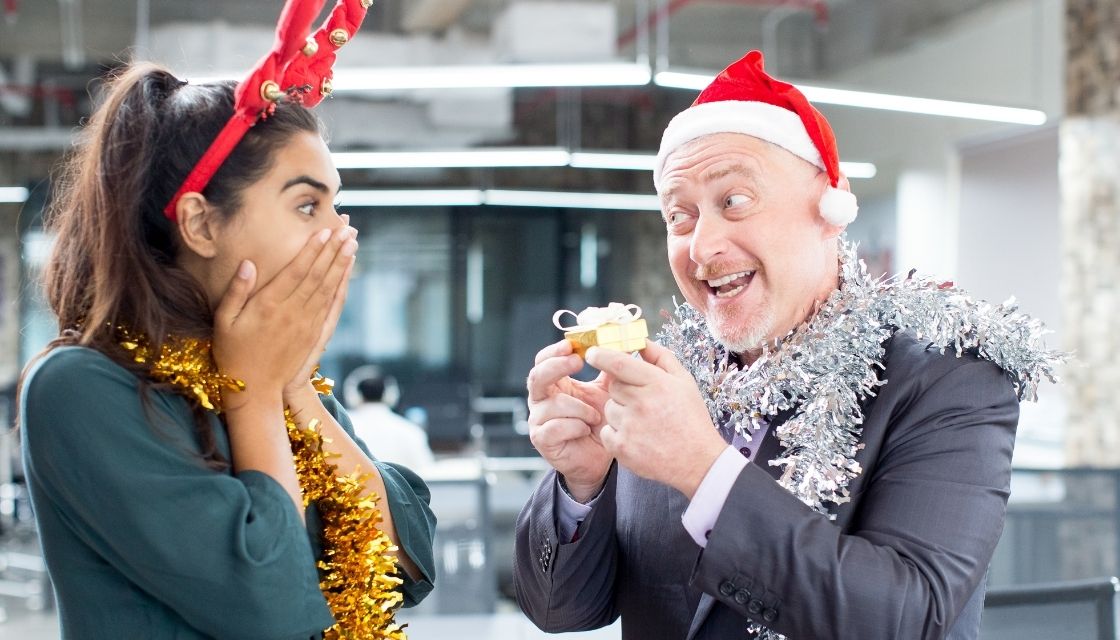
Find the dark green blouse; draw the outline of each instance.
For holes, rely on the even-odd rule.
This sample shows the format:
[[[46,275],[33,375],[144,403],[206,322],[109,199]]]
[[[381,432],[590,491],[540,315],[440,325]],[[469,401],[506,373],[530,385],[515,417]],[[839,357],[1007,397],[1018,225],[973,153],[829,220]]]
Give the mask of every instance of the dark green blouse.
[[[268,475],[254,471],[237,473],[214,471],[203,464],[187,400],[174,393],[152,391],[142,401],[136,376],[97,351],[78,347],[58,348],[37,363],[27,377],[20,400],[24,463],[47,565],[57,596],[63,639],[145,638],[149,640],[210,638],[279,639],[315,637],[334,622],[318,586],[319,518],[311,508],[304,526],[284,489]],[[434,517],[428,506],[430,494],[421,478],[401,466],[377,462],[388,492],[387,499],[402,548],[423,572],[420,582],[404,577],[405,607],[419,602],[432,588]],[[228,435],[216,416],[211,420],[219,450],[229,459]],[[352,436],[350,420],[332,396],[323,403]]]

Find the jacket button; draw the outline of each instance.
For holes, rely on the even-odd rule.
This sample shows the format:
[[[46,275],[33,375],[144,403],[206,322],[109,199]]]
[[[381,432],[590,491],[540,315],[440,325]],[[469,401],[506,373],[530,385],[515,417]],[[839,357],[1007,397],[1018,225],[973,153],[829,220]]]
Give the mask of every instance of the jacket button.
[[[765,622],[770,623],[774,621],[777,617],[778,613],[776,609],[772,608],[767,608],[762,612],[762,617]]]
[[[748,612],[752,615],[759,616],[762,612],[764,607],[762,601],[756,598],[749,601],[747,608]]]
[[[539,556],[540,565],[543,571],[547,572],[550,566],[552,551],[551,545],[546,541],[541,544]]]
[[[736,591],[736,586],[729,581],[725,581],[720,584],[719,590],[720,594],[726,597],[731,597]]]
[[[747,604],[751,598],[751,594],[748,590],[744,589],[740,589],[734,594],[734,598],[735,602],[741,605]]]

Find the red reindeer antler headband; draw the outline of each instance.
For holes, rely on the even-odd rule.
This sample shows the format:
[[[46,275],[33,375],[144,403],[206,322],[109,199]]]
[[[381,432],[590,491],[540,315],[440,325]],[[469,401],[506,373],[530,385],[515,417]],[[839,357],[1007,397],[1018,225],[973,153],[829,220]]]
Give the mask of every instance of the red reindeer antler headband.
[[[176,221],[176,205],[184,193],[201,192],[249,129],[274,109],[277,102],[286,98],[298,101],[308,107],[313,107],[332,92],[333,67],[337,50],[347,43],[359,28],[373,0],[339,0],[325,22],[313,35],[309,35],[313,20],[319,15],[326,0],[287,0],[278,22],[275,42],[272,49],[237,87],[235,95],[235,110],[233,115],[191,171],[163,211],[171,221]]]

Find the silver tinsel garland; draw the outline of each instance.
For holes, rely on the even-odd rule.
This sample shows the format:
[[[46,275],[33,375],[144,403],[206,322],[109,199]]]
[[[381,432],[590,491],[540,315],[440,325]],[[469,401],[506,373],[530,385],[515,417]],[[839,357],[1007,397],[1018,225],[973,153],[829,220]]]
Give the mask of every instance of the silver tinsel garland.
[[[1055,369],[1067,356],[1044,348],[1042,322],[1018,312],[1013,299],[997,306],[974,300],[951,284],[914,276],[872,279],[850,243],[840,240],[840,287],[821,305],[811,319],[771,346],[766,346],[758,359],[745,369],[711,335],[703,317],[688,304],[682,304],[658,336],[658,341],[673,351],[697,381],[715,425],[736,430],[746,439],[784,410],[794,413],[774,430],[784,452],[769,464],[783,468],[779,483],[813,509],[834,519],[827,506],[849,502],[848,485],[863,471],[856,460],[864,417],[861,404],[887,381],[879,379],[886,342],[896,331],[908,331],[941,352],[953,348],[958,358],[969,351],[996,364],[1007,373],[1020,399],[1036,399],[1038,383],[1044,378],[1057,382]],[[778,640],[784,637],[754,623],[751,629],[763,640]]]

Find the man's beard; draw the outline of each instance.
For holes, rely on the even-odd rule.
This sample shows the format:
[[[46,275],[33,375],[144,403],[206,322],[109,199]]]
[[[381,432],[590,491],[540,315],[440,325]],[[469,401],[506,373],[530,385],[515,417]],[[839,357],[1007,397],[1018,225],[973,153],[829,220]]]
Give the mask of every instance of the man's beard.
[[[745,320],[735,317],[728,317],[721,314],[708,319],[709,330],[716,341],[731,352],[739,354],[756,354],[761,351],[771,332],[773,325],[773,320],[768,308],[763,308]]]

